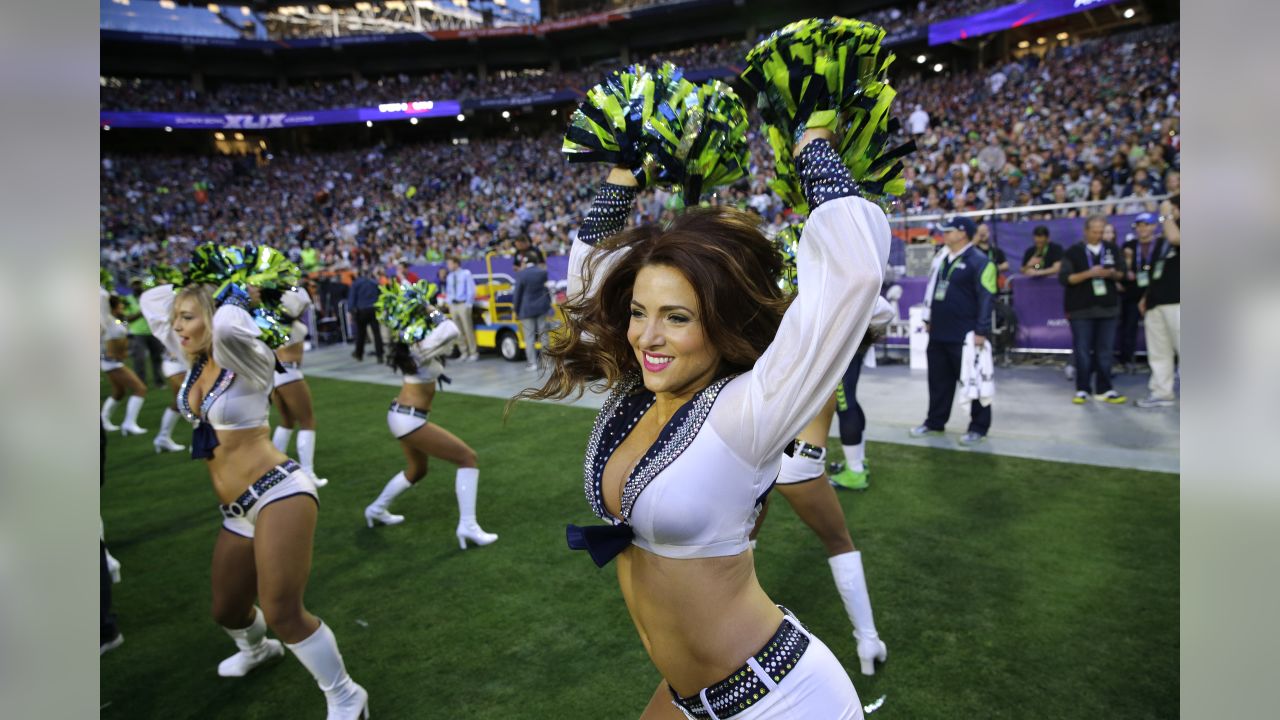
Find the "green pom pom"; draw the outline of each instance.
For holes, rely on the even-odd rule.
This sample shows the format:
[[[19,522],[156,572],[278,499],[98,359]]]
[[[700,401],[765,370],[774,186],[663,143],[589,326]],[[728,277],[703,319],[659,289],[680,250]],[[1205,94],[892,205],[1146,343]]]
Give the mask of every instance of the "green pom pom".
[[[160,285],[169,284],[179,286],[183,284],[184,280],[183,273],[178,269],[168,265],[162,264],[157,264],[150,267],[146,274],[142,278],[142,283],[144,290],[153,288]]]
[[[788,294],[795,294],[798,290],[797,256],[800,238],[805,223],[799,223],[783,227],[773,239],[783,260],[783,269],[779,284],[780,288]]]
[[[109,291],[114,292],[114,282],[112,274],[105,268],[100,268],[100,287]]]
[[[272,350],[282,346],[288,341],[292,329],[290,323],[286,322],[277,310],[264,306],[256,306],[251,311],[251,315],[260,332],[260,336]]]
[[[378,321],[396,336],[402,343],[413,344],[425,338],[444,317],[432,304],[438,289],[436,284],[422,280],[411,286],[393,282],[381,287],[379,297],[375,302],[375,310]]]
[[[214,285],[220,288],[229,283],[245,284],[246,268],[244,253],[240,248],[212,243],[205,243],[196,247],[186,275],[188,283],[205,283]]]
[[[562,147],[571,162],[602,162],[629,168],[641,187],[658,186],[674,188],[687,206],[697,205],[705,190],[734,181],[745,176],[749,163],[745,132],[747,124],[746,109],[731,88],[718,81],[698,86],[684,78],[684,71],[670,62],[651,70],[639,64],[614,73],[589,91],[586,99],[572,117]]]
[[[775,158],[777,179],[769,185],[797,212],[808,213],[791,151],[807,129],[826,129],[837,135],[836,149],[863,195],[874,199],[901,194],[905,190],[900,159],[915,148],[912,143],[886,150],[887,139],[897,126],[888,116],[896,93],[887,81],[887,70],[896,57],[881,46],[885,30],[870,23],[837,17],[829,19],[808,19],[789,24],[750,50],[742,78],[757,91],[761,116],[769,130],[769,142]]]
[[[301,270],[283,254],[270,246],[246,245],[243,251],[246,269],[245,283],[266,289],[283,291],[296,286],[300,279]]]

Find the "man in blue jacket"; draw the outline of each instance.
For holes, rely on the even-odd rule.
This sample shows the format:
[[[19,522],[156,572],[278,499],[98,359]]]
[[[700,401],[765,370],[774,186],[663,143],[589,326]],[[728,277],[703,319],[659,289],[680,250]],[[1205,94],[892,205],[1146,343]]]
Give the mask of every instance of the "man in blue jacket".
[[[981,349],[991,332],[993,296],[997,288],[996,267],[972,242],[977,229],[971,218],[953,217],[944,220],[934,228],[941,233],[946,248],[935,262],[931,278],[926,291],[926,326],[930,334],[927,354],[930,403],[925,423],[909,432],[915,437],[942,433],[951,413],[956,386],[961,376],[961,360],[966,334],[974,332],[975,349]],[[983,442],[990,426],[992,416],[991,405],[984,406],[976,399],[971,402],[971,420],[967,431],[958,441],[965,446]]]

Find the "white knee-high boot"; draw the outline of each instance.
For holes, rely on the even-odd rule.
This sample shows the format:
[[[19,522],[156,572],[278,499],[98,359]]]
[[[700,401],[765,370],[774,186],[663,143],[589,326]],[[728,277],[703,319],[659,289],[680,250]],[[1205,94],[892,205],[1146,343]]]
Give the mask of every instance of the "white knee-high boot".
[[[305,472],[312,476],[317,487],[327,486],[328,480],[317,477],[314,469],[314,464],[316,440],[316,430],[298,429],[297,442],[298,460]]]
[[[486,532],[476,523],[475,513],[479,470],[475,468],[458,468],[456,472],[455,491],[459,508],[459,522],[456,533],[461,548],[465,550],[469,541],[481,546],[490,544],[498,539],[498,535]]]
[[[132,395],[128,399],[126,405],[126,413],[124,421],[121,426],[122,433],[126,435],[135,434],[146,434],[146,430],[137,425],[137,421],[140,411],[145,401],[144,397]]]
[[[157,453],[164,451],[178,452],[184,450],[185,446],[177,443],[173,440],[171,435],[177,421],[181,415],[178,411],[172,408],[166,408],[162,418],[161,426],[153,442]]]
[[[883,662],[887,657],[887,648],[879,638],[874,623],[873,615],[862,564],[860,551],[852,551],[828,558],[833,578],[854,629],[853,634],[856,639],[862,674],[873,675],[875,661]]]
[[[284,653],[283,645],[279,640],[266,638],[267,627],[262,610],[254,606],[255,618],[249,626],[241,629],[223,628],[236,644],[238,652],[220,662],[217,670],[219,675],[225,677],[242,677],[256,667],[270,660],[281,657]]]
[[[273,444],[281,453],[286,453],[293,434],[293,429],[282,426],[278,426],[274,431],[273,436]]]
[[[388,525],[398,524],[404,521],[404,516],[391,514],[388,509],[392,501],[400,494],[413,486],[407,479],[403,470],[389,481],[375,501],[366,508],[364,512],[368,527],[372,528],[375,521]]]
[[[111,416],[119,402],[117,399],[108,396],[104,401],[101,410],[100,415],[103,427],[108,431],[113,432],[119,430],[119,426],[111,422]]]
[[[354,720],[362,716],[368,717],[368,694],[363,688],[352,680],[347,672],[334,635],[327,625],[321,621],[317,630],[310,636],[299,643],[286,645],[313,676],[326,697],[328,709],[327,720]]]
[[[105,526],[100,516],[100,541],[102,544],[109,573],[112,579],[113,584],[117,584],[121,582],[121,563],[115,558],[111,554],[106,548],[105,543]]]

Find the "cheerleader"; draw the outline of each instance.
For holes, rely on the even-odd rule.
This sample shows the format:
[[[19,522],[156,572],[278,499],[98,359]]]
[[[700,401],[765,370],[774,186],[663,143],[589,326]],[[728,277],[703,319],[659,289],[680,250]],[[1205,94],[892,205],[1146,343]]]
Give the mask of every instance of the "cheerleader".
[[[459,333],[456,325],[429,304],[435,289],[424,282],[412,289],[393,282],[384,288],[378,302],[379,322],[394,334],[387,363],[403,375],[403,384],[387,415],[388,428],[399,442],[406,460],[405,469],[396,474],[364,512],[368,528],[375,524],[394,525],[404,521],[404,517],[388,512],[392,501],[426,476],[431,456],[456,465],[455,490],[459,512],[459,520],[455,534],[461,549],[466,549],[469,542],[479,546],[489,545],[498,539],[498,535],[484,531],[476,522],[476,504],[479,473],[476,452],[458,437],[429,420],[437,382],[443,371],[442,356],[449,352]]]
[[[138,417],[145,400],[147,389],[144,383],[125,363],[128,353],[128,330],[124,320],[124,306],[120,298],[100,288],[100,326],[102,342],[102,350],[100,364],[102,372],[106,374],[111,386],[111,392],[102,405],[100,415],[103,427],[109,431],[120,430],[124,436],[146,434],[146,430],[138,425]],[[110,421],[115,407],[128,394],[124,421],[119,427]]]
[[[263,337],[264,329],[249,310],[257,300],[258,289],[227,280],[219,291],[197,281],[210,277],[211,255],[234,256],[237,251],[203,246],[197,249],[197,260],[207,270],[187,276],[196,282],[176,291],[172,285],[161,285],[142,294],[142,310],[154,333],[170,352],[191,364],[179,394],[179,405],[185,417],[196,424],[191,456],[206,460],[224,519],[214,549],[212,567],[213,616],[233,640],[239,651],[219,664],[220,676],[242,676],[258,665],[281,656],[286,646],[315,678],[326,699],[329,720],[368,717],[368,693],[349,676],[332,630],[303,606],[303,594],[310,570],[318,501],[313,477],[272,445],[268,431],[269,398],[276,359]],[[265,638],[269,626],[281,640]]]
[[[278,370],[274,376],[273,402],[280,416],[280,423],[274,431],[273,443],[278,450],[286,453],[295,428],[299,428],[297,438],[297,451],[302,468],[312,475],[318,488],[325,486],[329,480],[318,477],[314,471],[316,440],[315,420],[310,389],[302,372],[304,344],[308,331],[300,317],[313,302],[305,289],[296,287],[282,293],[279,302],[285,314],[284,320],[292,324],[288,342],[276,350],[276,357],[284,372]]]

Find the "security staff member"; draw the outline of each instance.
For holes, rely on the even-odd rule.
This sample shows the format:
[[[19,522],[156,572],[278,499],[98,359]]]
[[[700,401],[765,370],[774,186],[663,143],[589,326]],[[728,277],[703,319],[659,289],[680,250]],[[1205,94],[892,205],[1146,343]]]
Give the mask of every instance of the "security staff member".
[[[975,348],[982,348],[991,332],[993,296],[997,288],[997,268],[972,242],[977,229],[973,221],[963,217],[952,217],[938,224],[934,229],[941,233],[946,249],[938,256],[926,294],[926,319],[930,336],[927,352],[929,392],[930,397],[928,413],[925,423],[909,432],[914,437],[942,433],[951,412],[956,387],[961,375],[961,360],[966,334],[975,332]],[[991,424],[992,410],[975,399],[971,404],[971,420],[967,431],[958,441],[965,445],[977,444],[985,438]]]
[[[1142,213],[1137,216],[1133,225],[1137,237],[1126,240],[1122,248],[1127,268],[1125,280],[1122,284],[1123,293],[1120,305],[1120,346],[1118,350],[1119,359],[1128,373],[1135,372],[1135,361],[1136,345],[1140,315],[1138,307],[1139,302],[1151,284],[1154,263],[1163,250],[1164,239],[1157,239],[1155,233],[1157,217],[1152,213]]]
[[[1113,389],[1111,379],[1114,344],[1119,313],[1119,296],[1115,282],[1125,277],[1124,258],[1114,243],[1101,241],[1107,220],[1100,216],[1091,216],[1086,222],[1084,240],[1071,246],[1065,251],[1058,279],[1064,287],[1064,309],[1071,326],[1075,367],[1076,394],[1073,399],[1074,404],[1083,404],[1091,398],[1111,404],[1124,404],[1128,399]]]
[[[1164,238],[1151,270],[1151,282],[1139,304],[1139,309],[1144,313],[1148,358],[1152,372],[1149,384],[1149,396],[1136,402],[1139,407],[1148,408],[1175,406],[1174,380],[1176,365],[1180,350],[1180,195],[1162,203],[1160,220],[1163,226]]]

